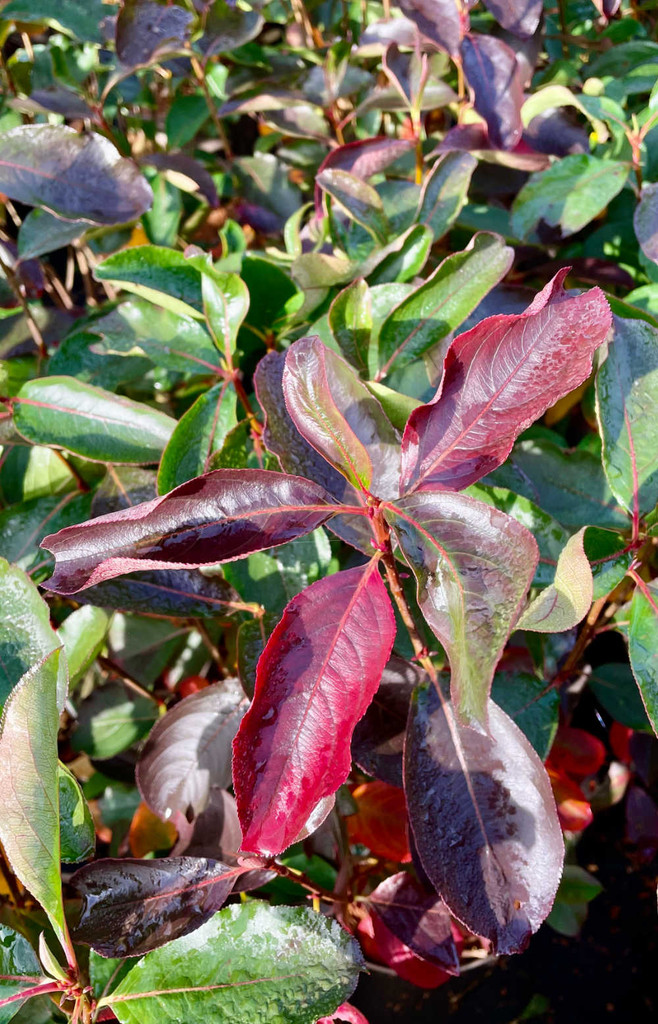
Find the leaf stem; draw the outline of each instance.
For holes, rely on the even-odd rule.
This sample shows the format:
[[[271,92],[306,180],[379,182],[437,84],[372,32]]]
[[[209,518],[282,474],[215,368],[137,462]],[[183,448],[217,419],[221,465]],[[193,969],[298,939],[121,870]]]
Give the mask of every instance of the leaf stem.
[[[191,66],[195,77],[203,94],[209,113],[216,131],[224,149],[225,158],[229,161],[232,157],[232,152],[228,138],[209,89],[203,67],[196,56],[191,56],[190,59]]]

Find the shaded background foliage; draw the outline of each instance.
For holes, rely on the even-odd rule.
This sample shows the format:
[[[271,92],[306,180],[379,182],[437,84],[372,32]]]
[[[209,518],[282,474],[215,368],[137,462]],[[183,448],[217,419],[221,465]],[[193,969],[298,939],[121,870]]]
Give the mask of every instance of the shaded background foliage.
[[[304,957],[290,965],[299,986],[273,990],[273,1010],[301,1022],[332,1012],[353,990],[361,957],[353,941],[303,906],[309,895],[356,894],[338,914],[377,967],[353,997],[375,1023],[429,1011],[486,1020],[653,1019],[653,975],[644,934],[655,933],[657,652],[655,525],[658,473],[654,408],[658,385],[658,56],[651,3],[407,0],[400,3],[268,3],[10,0],[0,5],[0,372],[1,700],[12,697],[0,737],[8,793],[20,773],[22,736],[30,735],[40,764],[9,799],[2,832],[2,974],[46,980],[13,1020],[63,1021],[47,994],[82,1012],[85,998],[58,962],[57,936],[72,965],[64,908],[77,938],[109,956],[139,955],[180,936],[146,959],[146,988],[163,982],[171,949],[191,950],[199,933],[218,960],[234,926],[272,935],[240,969],[260,973],[293,935],[335,968],[320,978]],[[403,483],[420,491],[399,500],[404,514],[421,517],[423,492],[439,485],[511,517],[532,532],[540,549],[530,604],[496,666],[509,631],[461,664],[462,637],[402,580],[435,670],[451,669],[454,706],[478,719],[491,692],[546,764],[566,842],[566,867],[553,911],[522,958],[495,960],[489,941],[460,926],[425,885],[439,873],[417,821],[407,833],[401,752],[411,694],[422,675],[401,623],[376,698],[355,730],[350,776],[277,863],[238,860],[242,832],[254,813],[253,848],[265,842],[256,797],[270,799],[258,755],[231,778],[231,741],[245,758],[256,734],[240,724],[257,687],[251,716],[271,717],[258,677],[287,671],[274,645],[289,617],[306,614],[319,630],[324,604],[307,613],[301,591],[330,596],[357,577],[372,540],[365,518],[339,512],[359,505],[361,488],[396,502],[401,458]],[[471,423],[465,370],[486,378],[499,345],[515,333],[538,340],[528,402],[523,381],[484,438]],[[130,1021],[139,974],[76,947],[96,998],[111,993],[98,1018]],[[147,502],[153,511],[140,527],[124,518],[88,529],[82,555],[67,528]],[[422,586],[431,552],[414,568],[418,538],[392,505],[385,515]],[[245,469],[270,505],[266,529],[245,521]],[[58,858],[10,841],[31,820],[48,848],[62,853],[63,899]],[[330,443],[312,410],[329,408],[350,453]],[[202,518],[221,497],[226,540]],[[193,554],[172,530],[177,516],[195,528]],[[420,689],[409,735],[428,716]],[[407,798],[423,771],[408,755]],[[218,565],[237,536],[244,559]],[[544,287],[546,308],[520,317]],[[380,623],[388,615],[380,594],[371,598]],[[585,309],[566,343],[570,310]],[[347,414],[341,394],[359,406],[358,423]],[[467,435],[455,457],[450,429]],[[241,889],[270,901],[238,903]],[[455,911],[449,879],[440,892]],[[253,1019],[248,995],[237,1013]],[[443,373],[441,405],[431,402]],[[323,373],[333,385],[312,392]],[[140,919],[139,945],[127,945]]]

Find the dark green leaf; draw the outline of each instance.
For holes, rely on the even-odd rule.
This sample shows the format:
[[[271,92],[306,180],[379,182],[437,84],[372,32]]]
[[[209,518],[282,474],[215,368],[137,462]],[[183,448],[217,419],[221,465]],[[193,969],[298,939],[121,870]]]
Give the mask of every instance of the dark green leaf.
[[[343,355],[361,374],[370,375],[374,370],[369,367],[369,351],[373,324],[372,313],[372,302],[368,285],[363,279],[359,278],[353,282],[336,297],[329,310],[329,325],[331,332]]]
[[[86,231],[89,226],[85,221],[65,220],[58,217],[44,209],[37,208],[30,211],[21,224],[18,236],[18,250],[21,260],[31,259],[68,245],[72,241],[80,237]]]
[[[453,152],[445,155],[435,165],[431,172],[425,180],[419,203],[418,220],[432,229],[435,241],[442,237],[459,214],[465,202],[471,177],[477,164],[476,158],[469,153]]]
[[[179,251],[151,245],[127,248],[110,256],[95,268],[94,275],[98,280],[115,282],[127,290],[162,306],[173,313],[203,320],[200,271]]]
[[[43,971],[31,946],[24,936],[0,923],[0,1001],[19,993],[22,989],[32,987],[42,979]],[[20,999],[0,1008],[0,1024],[8,1024],[23,1003]]]
[[[389,233],[389,224],[384,211],[381,199],[373,187],[349,172],[338,169],[328,169],[321,172],[316,178],[317,185],[331,196],[347,213],[355,222],[366,228],[377,242],[383,244],[387,241]]]
[[[89,606],[76,609],[70,614],[59,628],[59,636],[64,645],[69,674],[69,681],[71,688],[82,678],[102,648],[109,623],[109,617],[103,610],[90,604]]]
[[[66,863],[77,863],[92,856],[95,848],[95,828],[91,813],[77,779],[61,762],[58,766],[61,860]]]
[[[645,583],[642,587],[638,585],[633,595],[630,608],[630,622],[628,634],[630,663],[649,719],[655,732],[658,734],[658,585]]]
[[[12,0],[2,10],[2,18],[31,23],[43,22],[65,30],[82,41],[100,42],[102,38],[101,25],[108,13],[102,0]]]
[[[194,404],[179,421],[163,454],[158,474],[158,492],[164,494],[185,482],[208,471],[212,454],[221,449],[228,433],[236,424],[236,396],[233,388],[224,383],[216,385],[200,396]]]
[[[640,731],[652,731],[636,681],[628,664],[624,663],[611,663],[594,668],[588,682],[597,699],[614,720],[629,728]]]
[[[548,689],[545,680],[524,672],[508,672],[502,671],[495,674],[492,689],[492,698],[523,731],[543,762],[548,755],[557,730],[560,701],[559,692],[554,688]]]
[[[158,705],[155,701],[146,697],[132,695],[120,682],[113,682],[96,689],[81,704],[78,710],[78,722],[71,741],[75,750],[84,752],[89,756],[96,759],[110,758],[121,752],[146,735],[159,717]]]

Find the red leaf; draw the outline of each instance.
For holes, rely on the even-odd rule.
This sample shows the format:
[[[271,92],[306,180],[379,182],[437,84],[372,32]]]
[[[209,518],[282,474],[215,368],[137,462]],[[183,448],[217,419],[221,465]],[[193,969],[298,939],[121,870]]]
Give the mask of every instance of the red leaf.
[[[319,1019],[315,1024],[331,1024],[336,1021],[343,1021],[349,1024],[368,1024],[366,1017],[357,1009],[348,1003],[344,1003],[329,1017],[324,1017]]]
[[[364,492],[371,491],[381,498],[393,498],[399,494],[399,437],[378,402],[344,359],[323,345],[318,337],[308,337],[296,342],[288,349],[283,377],[283,390],[288,411],[300,433],[317,451],[355,487]]]
[[[565,773],[550,767],[547,769],[557,806],[558,816],[561,828],[566,831],[576,832],[581,831],[592,822],[593,816],[590,804],[585,797],[579,785]]]
[[[312,531],[327,520],[336,510],[324,489],[306,479],[263,470],[239,469],[220,469],[188,481],[164,496],[60,531],[45,538],[41,544],[56,556],[56,571],[47,584],[48,589],[69,594],[109,579],[141,569],[193,568],[244,557],[252,552],[272,547]]]
[[[334,793],[347,777],[351,766],[350,745],[353,729],[366,710],[377,689],[395,637],[395,621],[388,595],[379,573],[377,559],[364,566],[331,575],[311,585],[288,604],[259,661],[253,702],[234,740],[233,781],[243,833],[243,849],[268,856],[278,854],[297,838],[313,808],[324,798]]]
[[[434,964],[419,957],[407,946],[394,936],[381,920],[372,915],[363,919],[358,926],[357,933],[365,955],[370,959],[390,967],[402,978],[421,988],[434,989],[450,980],[451,975]]]
[[[561,726],[558,731],[551,749],[547,764],[559,772],[563,772],[579,780],[596,773],[604,763],[607,755],[605,745],[598,739],[583,729]]]
[[[357,814],[348,816],[346,823],[350,842],[362,844],[367,847],[376,855],[400,863],[408,863],[411,858],[406,830],[407,814],[406,803],[403,790],[380,780],[359,785],[352,794],[358,808]]]
[[[589,377],[594,350],[603,343],[611,325],[611,314],[603,293],[597,287],[573,298],[561,286],[568,271],[564,268],[539,294],[523,314],[491,316],[454,340],[446,355],[443,378],[434,400],[412,412],[403,437],[402,489],[461,490],[496,468],[506,459],[517,436],[558,400]]]
[[[489,702],[489,733],[482,733],[458,724],[450,703],[439,697],[434,687],[420,686],[412,700],[405,753],[405,788],[409,815],[418,853],[427,876],[454,916],[470,930],[490,940],[497,954],[521,952],[551,909],[562,871],[564,847],[549,780],[538,756],[520,729],[493,702]]]
[[[616,758],[625,765],[630,765],[632,758],[630,750],[630,741],[633,734],[633,729],[624,726],[617,722],[613,722],[609,731],[609,739],[612,750]]]

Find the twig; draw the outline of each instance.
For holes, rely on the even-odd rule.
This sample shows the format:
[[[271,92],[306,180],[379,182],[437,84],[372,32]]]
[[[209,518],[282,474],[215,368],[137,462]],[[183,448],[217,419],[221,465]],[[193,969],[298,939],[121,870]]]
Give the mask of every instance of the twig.
[[[218,113],[212,96],[208,87],[203,67],[196,56],[191,56],[190,61],[194,75],[203,93],[209,113],[224,149],[226,159],[231,159],[232,153],[229,141]]]

